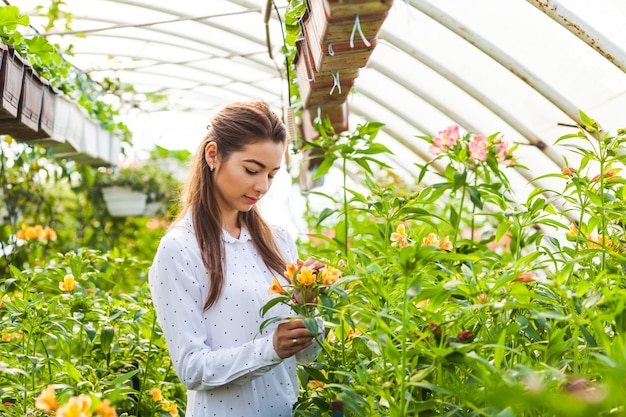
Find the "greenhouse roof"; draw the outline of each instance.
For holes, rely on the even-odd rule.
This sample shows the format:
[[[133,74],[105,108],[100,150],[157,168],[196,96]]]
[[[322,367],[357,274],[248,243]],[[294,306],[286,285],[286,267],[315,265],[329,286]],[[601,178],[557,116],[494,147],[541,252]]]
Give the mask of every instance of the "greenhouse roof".
[[[416,172],[414,163],[430,158],[426,142],[416,140],[415,135],[434,135],[454,123],[463,130],[483,134],[501,132],[509,142],[520,143],[520,162],[530,168],[511,180],[523,188],[532,179],[565,166],[561,148],[552,145],[560,135],[575,132],[580,110],[599,122],[609,133],[625,126],[626,88],[626,5],[622,0],[591,2],[587,0],[455,1],[395,0],[378,35],[378,42],[365,68],[362,68],[349,97],[350,127],[369,119],[386,124],[378,138],[394,152],[392,161],[405,171]],[[286,1],[211,0],[206,2],[147,0],[66,0],[63,9],[72,13],[69,30],[58,26],[47,31],[49,40],[60,45],[74,45],[69,60],[96,79],[115,76],[140,92],[166,95],[168,113],[175,114],[179,125],[164,132],[174,138],[191,122],[203,130],[213,111],[232,101],[259,97],[267,100],[279,111],[288,104],[287,81],[284,76],[283,36]],[[44,35],[48,17],[35,8],[42,0],[9,1],[31,17],[32,29]],[[144,103],[141,112],[159,119],[164,110],[158,103]]]

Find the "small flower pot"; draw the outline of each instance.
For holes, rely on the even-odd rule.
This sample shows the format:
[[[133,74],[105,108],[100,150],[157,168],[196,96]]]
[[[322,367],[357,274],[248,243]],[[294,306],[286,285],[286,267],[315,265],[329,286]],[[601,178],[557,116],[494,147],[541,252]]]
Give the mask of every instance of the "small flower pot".
[[[143,216],[146,209],[147,194],[133,190],[127,187],[114,186],[102,188],[102,194],[108,211],[111,216],[116,217]]]

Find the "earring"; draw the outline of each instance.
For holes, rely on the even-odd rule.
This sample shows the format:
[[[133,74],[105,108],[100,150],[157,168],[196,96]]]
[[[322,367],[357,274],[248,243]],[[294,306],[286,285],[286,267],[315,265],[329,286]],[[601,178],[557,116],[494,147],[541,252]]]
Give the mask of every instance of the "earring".
[[[214,166],[212,165],[209,166],[211,172],[213,172],[214,168]]]

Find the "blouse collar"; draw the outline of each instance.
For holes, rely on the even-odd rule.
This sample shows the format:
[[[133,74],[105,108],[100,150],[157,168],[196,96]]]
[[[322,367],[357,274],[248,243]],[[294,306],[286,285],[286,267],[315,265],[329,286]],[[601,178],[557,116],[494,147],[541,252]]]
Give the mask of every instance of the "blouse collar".
[[[222,229],[223,235],[223,239],[225,243],[242,243],[251,240],[251,238],[250,234],[246,228],[242,227],[240,230],[240,235],[238,239],[232,236],[224,229]]]

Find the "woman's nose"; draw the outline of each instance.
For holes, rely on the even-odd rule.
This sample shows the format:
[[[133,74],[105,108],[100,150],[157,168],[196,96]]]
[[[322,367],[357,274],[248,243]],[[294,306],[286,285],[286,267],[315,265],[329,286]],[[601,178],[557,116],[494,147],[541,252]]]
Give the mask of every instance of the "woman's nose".
[[[255,186],[255,191],[257,191],[261,193],[261,194],[265,194],[269,189],[271,180],[266,176],[260,175],[258,180],[256,181]]]

